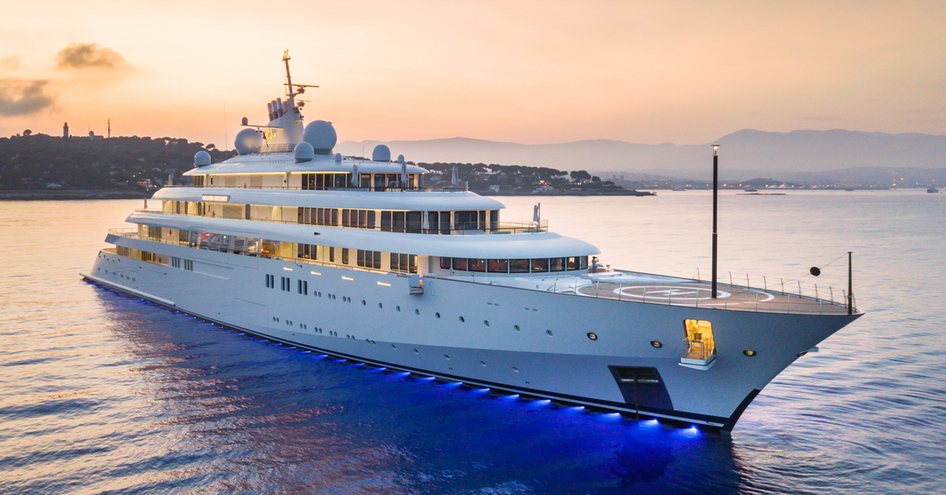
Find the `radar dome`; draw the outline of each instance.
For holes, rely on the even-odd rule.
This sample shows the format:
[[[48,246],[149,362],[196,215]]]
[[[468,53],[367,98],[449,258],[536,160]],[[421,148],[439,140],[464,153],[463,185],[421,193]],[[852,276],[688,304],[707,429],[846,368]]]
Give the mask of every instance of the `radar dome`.
[[[335,130],[331,123],[323,120],[317,120],[306,125],[303,136],[303,140],[311,144],[314,149],[315,154],[324,155],[330,154],[337,141],[337,135]]]
[[[258,153],[262,144],[262,140],[259,132],[254,129],[247,128],[240,131],[237,135],[235,141],[235,147],[239,154]]]
[[[391,158],[391,152],[387,145],[382,144],[378,144],[373,150],[372,155],[372,161],[385,162],[390,162]]]
[[[403,154],[399,154],[397,158],[397,162],[403,164],[405,163],[405,158]]]
[[[307,142],[304,141],[297,144],[294,149],[295,160],[297,163],[310,161],[315,158],[315,154],[313,146]]]
[[[196,153],[194,157],[194,165],[197,167],[201,167],[210,165],[212,160],[211,155],[207,151],[201,150]]]

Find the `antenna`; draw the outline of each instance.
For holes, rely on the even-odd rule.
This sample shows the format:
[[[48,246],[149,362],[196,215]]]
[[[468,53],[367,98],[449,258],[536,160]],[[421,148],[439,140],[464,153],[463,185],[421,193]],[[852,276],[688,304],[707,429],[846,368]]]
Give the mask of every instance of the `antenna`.
[[[287,84],[287,95],[291,101],[295,95],[293,93],[293,88],[290,71],[289,62],[292,59],[289,55],[289,50],[285,48],[282,60],[284,61],[286,70]]]

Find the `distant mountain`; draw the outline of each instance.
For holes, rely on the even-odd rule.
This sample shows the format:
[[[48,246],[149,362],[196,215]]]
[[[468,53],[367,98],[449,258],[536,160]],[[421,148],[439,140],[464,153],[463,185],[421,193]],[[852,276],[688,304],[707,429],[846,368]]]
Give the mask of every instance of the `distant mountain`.
[[[921,134],[893,134],[840,130],[801,130],[784,133],[749,130],[742,130],[722,137],[715,142],[721,144],[720,163],[726,175],[756,175],[771,176],[789,173],[818,173],[830,170],[870,167],[946,168],[946,136]],[[404,154],[410,161],[515,164],[550,167],[569,170],[581,169],[622,173],[645,173],[677,177],[706,178],[711,172],[710,143],[694,145],[658,144],[643,144],[612,140],[588,140],[563,143],[530,145],[463,138],[385,142],[395,154]],[[377,141],[342,142],[337,149],[345,154],[369,155]]]

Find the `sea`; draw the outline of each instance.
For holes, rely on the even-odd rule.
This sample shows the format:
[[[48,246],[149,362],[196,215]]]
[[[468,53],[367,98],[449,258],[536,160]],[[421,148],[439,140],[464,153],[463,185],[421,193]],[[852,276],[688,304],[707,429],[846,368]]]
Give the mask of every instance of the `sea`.
[[[946,493],[946,195],[915,191],[788,191],[783,195],[721,192],[719,226],[720,278],[840,298],[847,285],[847,252],[852,251],[855,304],[867,314],[796,361],[760,393],[730,435],[516,398],[344,362],[251,336],[84,282],[78,274],[90,268],[109,228],[120,227],[139,200],[0,202],[0,494],[281,493],[360,494],[702,493],[793,494]],[[531,220],[535,203],[553,230],[589,241],[601,248],[600,263],[638,271],[707,278],[710,269],[711,197],[707,191],[661,192],[652,197],[504,197],[504,220]],[[812,265],[821,268],[821,277],[809,275]]]

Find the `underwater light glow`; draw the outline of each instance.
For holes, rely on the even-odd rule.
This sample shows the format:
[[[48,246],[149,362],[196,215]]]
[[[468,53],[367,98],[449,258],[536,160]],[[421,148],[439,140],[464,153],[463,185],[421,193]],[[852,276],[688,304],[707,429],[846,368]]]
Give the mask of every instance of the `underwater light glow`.
[[[531,402],[530,404],[537,407],[546,406],[551,404],[551,400],[549,399],[539,399]]]
[[[512,394],[501,396],[502,399],[507,400],[515,400],[519,398],[520,396],[519,394],[515,393],[513,394]]]
[[[661,424],[657,418],[651,418],[653,419],[643,420],[638,423],[643,427],[652,428],[657,427]]]
[[[453,388],[457,388],[463,385],[463,382],[449,382],[444,384],[445,387]]]
[[[435,380],[435,377],[431,376],[426,376],[418,379],[418,381],[431,381]]]
[[[411,373],[409,372],[403,371],[405,372],[399,372],[394,374],[394,376],[399,377],[406,377],[411,375]]]

